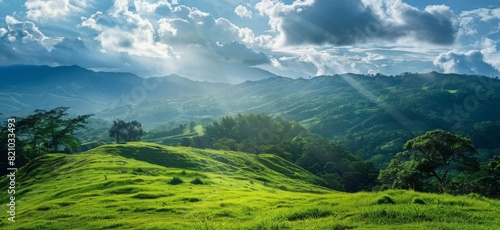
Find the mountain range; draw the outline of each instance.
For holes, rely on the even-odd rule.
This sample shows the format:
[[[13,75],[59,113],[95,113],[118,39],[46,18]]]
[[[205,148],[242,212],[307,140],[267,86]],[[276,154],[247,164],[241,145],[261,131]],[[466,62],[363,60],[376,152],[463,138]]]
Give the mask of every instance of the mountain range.
[[[57,67],[41,66],[29,66],[17,65],[0,67],[0,99],[3,112],[12,113],[31,111],[35,109],[47,109],[59,106],[70,106],[75,113],[94,113],[120,105],[135,104],[145,100],[159,100],[189,96],[198,96],[211,94],[229,86],[227,84],[192,81],[174,74],[163,77],[142,78],[130,73],[102,72],[97,72],[76,66],[61,66]]]
[[[372,161],[381,168],[400,150],[405,141],[432,129],[444,129],[472,138],[484,159],[500,154],[500,135],[497,131],[500,127],[500,80],[481,76],[450,74],[444,74],[433,72],[425,74],[405,73],[396,76],[347,74],[294,79],[275,76],[260,80],[233,85],[229,84],[193,81],[176,75],[151,78],[142,78],[129,73],[96,72],[76,66],[49,67],[45,66],[0,66],[0,111],[4,117],[31,112],[35,109],[50,109],[57,106],[69,106],[74,114],[94,113],[96,118],[108,120],[122,119],[127,120],[139,120],[147,130],[166,123],[186,124],[192,121],[199,122],[205,119],[216,119],[222,116],[241,113],[265,113],[297,121],[314,132],[344,145],[363,159]]]

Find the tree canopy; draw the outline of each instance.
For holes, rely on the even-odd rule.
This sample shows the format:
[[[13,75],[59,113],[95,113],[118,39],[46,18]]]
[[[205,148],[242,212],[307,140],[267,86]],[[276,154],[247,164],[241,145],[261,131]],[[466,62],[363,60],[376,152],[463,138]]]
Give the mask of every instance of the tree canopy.
[[[280,117],[274,118],[268,115],[258,114],[240,114],[234,117],[227,116],[206,126],[204,135],[191,139],[191,146],[195,147],[221,149],[238,151],[257,154],[264,153],[275,154],[292,162],[323,178],[327,186],[338,190],[353,191],[368,189],[376,180],[377,171],[371,163],[365,163],[350,153],[346,148],[329,141],[320,135],[314,134],[307,130],[298,123]]]
[[[115,138],[117,143],[124,142],[137,141],[141,140],[142,137],[144,133],[142,128],[142,124],[139,122],[135,120],[134,121],[126,122],[122,120],[116,120],[118,121],[113,121],[113,125],[112,126],[108,132],[110,137]]]
[[[75,131],[84,128],[89,118],[94,115],[89,114],[73,116],[68,113],[69,107],[57,107],[48,111],[44,110],[35,110],[33,114],[28,115],[25,117],[15,117],[15,140],[16,146],[15,151],[20,154],[16,154],[16,166],[20,167],[30,161],[34,158],[48,152],[62,152],[60,151],[70,152],[76,149],[80,144],[79,139],[74,135]],[[4,125],[0,132],[1,136],[0,148],[1,152],[7,152],[7,125]]]
[[[72,117],[68,114],[69,107],[58,107],[48,111],[44,110],[34,110],[35,113],[22,118],[16,118],[16,124],[19,138],[25,143],[26,150],[39,154],[41,150],[56,152],[66,149],[75,149],[79,144],[79,140],[72,134],[77,130],[85,127],[86,120],[92,116],[92,114],[80,115]]]
[[[450,174],[467,173],[478,171],[480,166],[476,159],[473,155],[477,152],[471,140],[462,136],[441,130],[434,130],[412,139],[406,142],[403,147],[405,151],[398,153],[395,158],[391,161],[388,167],[380,172],[379,178],[382,183],[394,188],[400,188],[422,190],[426,191],[431,190],[442,193],[446,192],[448,183],[450,182]]]

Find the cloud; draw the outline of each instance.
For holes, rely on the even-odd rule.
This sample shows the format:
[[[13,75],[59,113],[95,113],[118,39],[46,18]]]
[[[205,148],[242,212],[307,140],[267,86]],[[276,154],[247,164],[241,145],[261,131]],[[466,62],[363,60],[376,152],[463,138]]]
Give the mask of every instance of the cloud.
[[[482,8],[470,11],[465,11],[460,14],[459,21],[459,26],[460,26],[458,38],[459,42],[465,46],[473,46],[470,48],[476,49],[480,49],[480,42],[489,37],[499,36],[497,35],[500,34],[500,8],[494,9],[489,9]]]
[[[159,11],[164,12],[164,8],[168,9],[168,11],[172,11],[172,4],[167,1],[158,1],[154,3],[149,3],[148,1],[142,0],[134,0],[133,3],[133,7],[134,5],[136,11],[138,12],[147,13],[151,13]]]
[[[158,23],[158,27],[159,27],[157,31],[159,36],[174,36],[174,38],[177,34],[177,29],[172,26],[172,24],[170,24],[169,20],[165,18],[161,18],[163,19],[158,20],[157,25]]]
[[[129,11],[129,1],[117,0],[113,6],[106,13],[98,12],[88,18],[84,18],[80,26],[89,28],[99,33],[96,38],[100,43],[103,50],[107,52],[113,52],[124,53],[135,56],[159,58],[168,58],[173,56],[172,47],[155,39],[156,32],[152,24],[148,19],[142,18],[139,14]],[[163,25],[162,33],[166,32],[168,25]]]
[[[29,21],[20,21],[16,19],[12,16],[7,15],[5,21],[7,25],[7,28],[1,28],[0,31],[2,42],[4,45],[8,45],[17,50],[22,51],[28,51],[31,49],[35,49],[32,51],[43,49],[46,51],[50,51],[54,46],[63,39],[60,37],[51,37],[45,36],[33,22]]]
[[[290,5],[275,1],[263,0],[255,6],[261,15],[268,15],[271,27],[280,34],[279,40],[282,44],[293,45],[307,44],[320,45],[324,44],[339,45],[350,45],[358,43],[367,43],[380,40],[390,42],[403,38],[408,38],[433,44],[448,45],[454,42],[457,30],[453,13],[447,6],[430,6],[422,11],[408,5],[398,0],[394,1],[354,0],[341,0],[331,1],[327,0],[305,1],[296,1]]]
[[[226,18],[215,18],[210,14],[197,9],[181,5],[173,8],[172,15],[174,17],[159,19],[158,23],[159,27],[158,33],[162,42],[178,47],[179,46],[195,45],[207,47],[216,43],[216,42],[225,43],[229,43],[235,41],[240,41],[249,44],[257,43],[256,44],[264,43],[264,38],[255,36],[254,32],[250,28],[244,27],[238,27]],[[175,35],[172,31],[176,31]]]
[[[257,53],[246,46],[240,43],[236,42],[232,42],[227,44],[219,44],[213,47],[212,46],[212,51],[220,56],[224,62],[233,63],[241,63],[247,65],[252,66],[269,63],[271,62],[267,55],[261,52]]]
[[[465,11],[461,13],[461,17],[476,17],[480,18],[481,21],[486,22],[497,19],[500,19],[500,8],[493,9],[481,8],[479,9],[469,11]]]
[[[27,10],[26,14],[29,19],[34,20],[42,20],[59,19],[67,15],[72,12],[77,12],[82,10],[87,7],[87,0],[27,0],[24,4]]]
[[[483,40],[483,42],[481,52],[484,56],[484,61],[492,65],[495,69],[500,70],[500,54],[497,49],[496,44],[496,42],[490,39],[487,38]]]
[[[492,65],[485,62],[483,54],[479,51],[475,50],[470,51],[465,53],[451,51],[446,53],[441,53],[433,62],[435,66],[439,68],[446,73],[472,74],[475,75],[483,75],[487,76],[494,77],[499,75],[499,71],[492,66]]]
[[[252,18],[252,12],[248,10],[245,6],[239,5],[235,8],[234,12],[235,12],[238,16],[242,18],[246,17],[248,18]]]

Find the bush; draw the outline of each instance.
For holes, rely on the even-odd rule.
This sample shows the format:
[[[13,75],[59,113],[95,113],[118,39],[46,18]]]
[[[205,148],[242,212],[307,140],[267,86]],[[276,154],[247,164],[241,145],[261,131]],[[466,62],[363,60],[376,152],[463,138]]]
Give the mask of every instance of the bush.
[[[286,218],[290,221],[294,221],[308,219],[314,219],[326,217],[332,215],[332,212],[328,210],[321,210],[317,208],[310,208],[312,209],[307,209],[298,211],[293,213]]]
[[[422,198],[418,197],[416,197],[412,199],[412,202],[415,204],[420,204],[424,205],[425,203],[425,202]]]
[[[192,203],[196,202],[200,202],[202,200],[198,198],[182,198],[181,200],[185,202],[192,202]]]
[[[384,195],[377,200],[377,204],[395,204],[395,203],[391,197],[387,195]]]
[[[196,178],[189,183],[193,184],[200,185],[204,184],[202,180],[198,178]]]
[[[168,184],[175,185],[184,183],[184,182],[181,178],[175,177],[173,177],[169,182],[168,180]]]

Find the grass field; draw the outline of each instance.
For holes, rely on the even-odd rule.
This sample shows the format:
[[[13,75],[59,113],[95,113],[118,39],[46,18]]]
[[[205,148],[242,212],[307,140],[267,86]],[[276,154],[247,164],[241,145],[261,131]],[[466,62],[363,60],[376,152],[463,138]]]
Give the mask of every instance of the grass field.
[[[322,179],[274,155],[256,155],[226,151],[204,150],[185,147],[174,147],[138,142],[134,143],[106,145],[76,155],[50,154],[42,157],[18,171],[16,198],[16,223],[8,221],[7,206],[2,204],[0,224],[0,229],[228,229],[497,229],[500,224],[500,202],[476,195],[456,196],[420,193],[412,191],[391,190],[377,193],[365,192],[351,194],[334,191],[321,187]],[[6,204],[9,198],[5,192],[1,192],[2,203]],[[2,191],[7,191],[5,178],[1,181]]]

